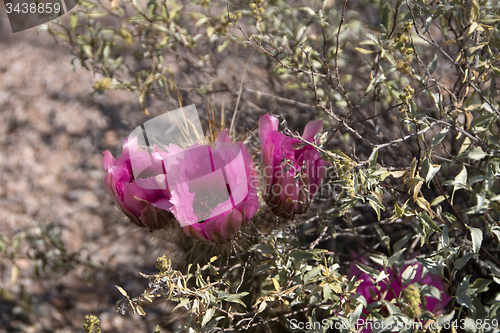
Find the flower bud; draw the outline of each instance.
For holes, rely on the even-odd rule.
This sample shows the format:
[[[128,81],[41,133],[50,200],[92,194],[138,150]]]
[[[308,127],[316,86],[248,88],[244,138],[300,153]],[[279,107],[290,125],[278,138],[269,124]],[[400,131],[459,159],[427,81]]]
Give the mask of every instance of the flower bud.
[[[297,139],[288,137],[282,133],[278,132],[278,118],[269,115],[265,115],[259,119],[259,134],[261,142],[261,156],[266,186],[266,200],[276,215],[288,218],[292,218],[294,214],[301,214],[306,212],[311,200],[320,187],[327,163],[322,158],[320,153],[313,147]],[[304,130],[303,139],[310,142],[314,142],[314,136],[322,130],[322,121],[310,121]]]

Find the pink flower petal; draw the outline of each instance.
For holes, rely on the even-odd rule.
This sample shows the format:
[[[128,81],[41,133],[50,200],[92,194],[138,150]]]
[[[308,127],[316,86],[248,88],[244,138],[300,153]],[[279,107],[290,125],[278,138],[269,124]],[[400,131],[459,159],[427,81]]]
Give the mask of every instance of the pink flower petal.
[[[303,137],[306,141],[313,142],[314,138],[314,136],[323,130],[323,124],[322,120],[319,120],[315,121],[310,121],[306,126],[304,130]]]

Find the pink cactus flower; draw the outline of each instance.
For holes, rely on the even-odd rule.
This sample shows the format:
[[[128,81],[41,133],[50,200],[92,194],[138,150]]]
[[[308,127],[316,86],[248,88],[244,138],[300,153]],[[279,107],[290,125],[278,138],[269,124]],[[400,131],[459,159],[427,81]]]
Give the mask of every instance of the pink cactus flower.
[[[301,214],[307,212],[308,204],[320,187],[327,163],[322,158],[320,153],[313,147],[304,143],[298,139],[288,137],[278,131],[279,120],[273,116],[265,115],[259,119],[259,135],[261,142],[261,156],[267,196],[266,200],[276,215],[292,218],[294,214]],[[322,131],[322,120],[308,122],[302,136],[306,141],[318,143],[314,139],[315,135]],[[283,165],[286,160],[289,165]]]
[[[163,154],[164,164],[167,176],[167,181],[172,194],[170,201],[172,205],[171,210],[187,235],[206,242],[219,243],[224,243],[236,236],[239,229],[255,215],[259,207],[259,203],[257,195],[257,176],[251,155],[242,142],[233,143],[229,137],[226,129],[219,133],[215,147],[196,143],[185,150],[171,143]]]
[[[169,200],[171,196],[165,181],[165,175],[162,170],[162,165],[161,156],[157,147],[155,147],[156,152],[152,153],[141,149],[138,145],[138,140],[134,137],[129,137],[124,142],[122,155],[116,160],[109,151],[105,151],[102,166],[104,170],[107,174],[104,180],[104,187],[106,191],[113,199],[133,223],[141,227],[146,227],[151,230],[163,228],[173,217],[170,211],[172,205]],[[134,177],[132,165],[134,165],[142,172],[136,177]]]
[[[390,301],[398,297],[404,298],[404,290],[415,283],[432,286],[438,289],[441,293],[441,298],[437,299],[432,297],[425,296],[425,307],[421,311],[430,311],[433,315],[438,316],[444,313],[444,307],[450,302],[450,297],[446,294],[444,285],[440,276],[428,272],[422,280],[423,266],[416,260],[412,263],[405,265],[397,277],[395,273],[390,267],[386,271],[389,276],[378,283],[379,291],[374,284],[374,281],[369,274],[363,272],[356,266],[356,261],[366,265],[368,264],[368,259],[362,257],[355,261],[350,262],[350,276],[356,276],[358,280],[364,280],[357,288],[356,293],[364,296],[367,302],[368,306],[374,302],[385,300]],[[412,283],[402,287],[402,274],[409,266],[413,266],[415,270],[415,275]],[[364,326],[361,332],[366,333],[371,333],[371,328]],[[387,279],[392,282],[388,289]],[[372,298],[372,294],[376,295],[376,299]],[[364,319],[360,318],[363,323]]]

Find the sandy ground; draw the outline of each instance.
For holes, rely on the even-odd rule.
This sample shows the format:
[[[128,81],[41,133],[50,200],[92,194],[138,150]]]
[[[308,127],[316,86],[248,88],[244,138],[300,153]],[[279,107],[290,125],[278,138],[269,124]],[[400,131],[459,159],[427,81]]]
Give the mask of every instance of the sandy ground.
[[[122,139],[135,127],[125,120],[141,111],[134,95],[121,92],[112,92],[105,95],[92,95],[93,75],[77,66],[74,71],[70,64],[71,57],[67,48],[57,44],[46,34],[37,35],[37,28],[12,34],[3,8],[0,12],[0,234],[12,240],[19,236],[21,240],[19,249],[13,259],[0,252],[0,332],[70,332],[81,331],[85,314],[94,314],[100,317],[103,331],[124,332],[138,331],[153,332],[156,325],[169,319],[164,317],[172,308],[164,303],[150,308],[146,319],[131,313],[124,316],[115,313],[114,306],[120,295],[114,285],[120,285],[133,294],[140,293],[147,285],[147,281],[140,277],[138,271],[153,273],[155,260],[165,246],[162,242],[132,227],[104,191],[102,185],[104,174],[101,168],[102,152],[109,148],[116,156],[120,149]],[[42,241],[36,239],[35,221],[44,226],[53,226],[70,253],[79,252],[80,256],[74,260],[64,259],[57,251],[46,254],[49,264],[39,270],[40,276],[36,278],[33,263],[43,264],[43,260],[32,260],[27,258],[36,256],[35,248],[44,249]],[[174,328],[173,324],[165,324],[162,332]],[[65,263],[65,267],[57,267],[58,258]],[[95,267],[89,268],[86,261],[92,262]]]

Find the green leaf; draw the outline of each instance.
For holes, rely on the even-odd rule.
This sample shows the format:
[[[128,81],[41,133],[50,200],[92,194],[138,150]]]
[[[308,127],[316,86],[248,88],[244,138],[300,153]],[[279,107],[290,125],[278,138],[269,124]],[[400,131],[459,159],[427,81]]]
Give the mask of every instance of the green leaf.
[[[321,269],[320,266],[316,266],[305,274],[304,277],[304,285],[308,284],[309,282],[315,278],[321,273]]]
[[[464,294],[457,297],[457,303],[470,309],[474,311],[475,311],[475,308],[472,303],[470,297]]]
[[[72,14],[70,18],[70,20],[69,24],[71,29],[73,30],[76,26],[78,22],[78,18],[76,14]]]
[[[312,15],[310,16],[316,15],[315,11],[310,7],[300,7],[299,9],[306,12],[310,15]]]
[[[403,237],[403,238],[399,240],[394,244],[393,249],[395,251],[399,251],[408,241],[411,237],[411,234],[408,234]]]
[[[391,276],[383,270],[381,271],[380,272],[375,280],[375,284],[377,284],[381,281]]]
[[[203,317],[202,322],[201,324],[202,328],[206,326],[209,321],[211,320],[215,313],[215,309],[211,308],[207,309]]]
[[[378,154],[378,150],[377,150],[370,156],[371,158],[369,162],[369,168],[372,169],[376,169],[377,167]]]
[[[431,285],[425,285],[420,289],[420,293],[422,296],[426,296],[431,297],[437,299],[441,299],[442,295],[441,294],[441,290]]]
[[[437,62],[438,58],[437,59],[437,54],[435,54],[434,57],[433,61],[429,64],[427,68],[430,74],[432,74],[435,70],[437,66]]]
[[[427,214],[420,214],[419,216],[422,222],[435,231],[440,233],[442,232],[440,228],[436,225],[432,218]]]
[[[445,264],[443,260],[434,261],[430,259],[423,257],[416,257],[417,261],[421,263],[427,270],[433,274],[438,275],[442,275],[442,270],[445,266]]]
[[[252,246],[250,249],[252,251],[256,251],[264,254],[268,254],[272,252],[271,248],[270,247],[267,243],[260,243],[262,244],[257,244]]]
[[[334,294],[332,288],[331,288],[329,283],[325,283],[325,284],[323,288],[323,295],[324,301],[331,300],[335,299],[334,298]]]
[[[457,175],[453,181],[446,181],[442,184],[445,185],[450,186],[454,186],[453,191],[452,198],[452,202],[453,200],[454,194],[457,189],[468,189],[467,178],[467,170],[465,166],[464,165],[461,171],[458,175]]]
[[[241,298],[249,294],[248,292],[241,292],[243,293],[225,295],[221,297],[220,294],[218,298],[226,301],[229,302],[237,303],[246,307],[246,304],[239,298]]]
[[[432,203],[431,201],[431,206],[434,206],[440,203],[445,200],[445,197],[442,195],[439,196],[433,199]]]
[[[464,295],[465,295],[469,286],[471,276],[470,274],[466,276],[465,276],[460,284],[457,288],[456,294],[457,296]]]
[[[389,3],[385,2],[387,3],[384,3],[381,20],[382,25],[384,26],[386,30],[388,30],[389,22],[389,9],[390,11]]]
[[[474,281],[474,283],[468,288],[473,289],[477,289],[477,293],[480,293],[488,290],[488,287],[493,281],[489,279],[479,278]]]
[[[370,206],[374,209],[377,214],[378,220],[380,220],[380,210],[385,210],[385,208],[380,202],[374,195],[370,195],[366,196],[366,198],[369,202]]]
[[[311,251],[305,251],[297,249],[295,249],[290,253],[290,257],[298,261],[303,260],[313,260],[317,261],[321,260],[319,256],[318,256],[314,253],[309,252]]]
[[[498,284],[500,284],[500,269],[493,263],[489,261],[485,261],[488,263],[490,269],[494,276],[493,277],[493,281],[494,281]]]
[[[363,304],[359,304],[354,311],[353,313],[352,311],[350,318],[349,317],[349,321],[351,325],[352,326],[353,326],[357,323],[360,316],[362,312],[363,308]]]
[[[463,268],[470,259],[471,258],[477,255],[476,253],[469,253],[454,261],[454,268],[457,270],[459,270]]]
[[[441,143],[441,142],[445,137],[447,134],[449,130],[449,127],[447,127],[443,129],[436,135],[435,135],[431,142],[431,147],[434,147]]]
[[[478,194],[476,195],[477,199],[477,204],[475,208],[474,209],[473,214],[479,214],[481,211],[481,209],[483,206],[485,198],[484,195]]]
[[[446,224],[444,224],[442,232],[441,242],[442,242],[443,247],[448,247],[449,245],[449,239],[448,228]]]
[[[182,298],[180,301],[175,307],[172,311],[176,311],[175,310],[182,307],[186,307],[190,302],[188,298]]]
[[[380,272],[377,270],[373,268],[359,262],[356,262],[356,267],[362,271],[363,272],[369,275],[374,279],[376,279],[378,276]]]
[[[388,261],[386,256],[377,254],[367,254],[367,257],[374,262],[379,265],[385,268],[389,267],[388,266]]]
[[[119,290],[122,295],[128,298],[129,298],[129,297],[126,291],[121,287],[117,285],[114,286]]]
[[[425,180],[428,186],[429,183],[440,169],[442,167],[439,165],[433,165],[429,162],[428,158],[425,158],[422,164],[422,166],[421,173]]]
[[[390,257],[389,257],[388,261],[388,265],[390,266],[394,265],[397,260],[398,260],[400,256],[406,249],[405,247],[394,254]]]
[[[401,311],[394,303],[384,300],[383,302],[386,306],[388,310],[390,315],[398,314],[402,312]]]
[[[416,270],[414,266],[412,265],[410,265],[404,270],[401,276],[402,278],[402,282],[403,286],[404,286],[412,282],[413,282],[414,279],[416,275]]]
[[[359,52],[363,54],[369,54],[376,53],[379,51],[375,50],[368,50],[363,48],[357,47],[354,48],[354,49]]]
[[[449,324],[452,319],[453,321],[453,319],[455,315],[455,311],[453,310],[450,314],[444,315],[439,316],[437,320],[437,326],[439,327],[443,327],[448,324]]]
[[[93,55],[93,51],[92,46],[87,44],[88,45],[83,45],[82,48],[84,52],[88,58],[92,59]]]
[[[227,47],[229,43],[229,40],[227,40],[222,44],[217,47],[217,53],[220,53],[224,51]]]
[[[483,238],[483,234],[481,229],[476,228],[472,227],[469,227],[470,232],[471,232],[473,247],[474,252],[477,253],[478,253],[481,247],[482,242]]]
[[[484,157],[488,155],[483,151],[481,147],[478,147],[471,149],[466,153],[467,158],[474,160],[480,160],[484,158]]]
[[[209,38],[214,34],[215,30],[216,29],[212,26],[208,26],[210,27],[207,27],[206,32],[208,38],[209,36]]]

